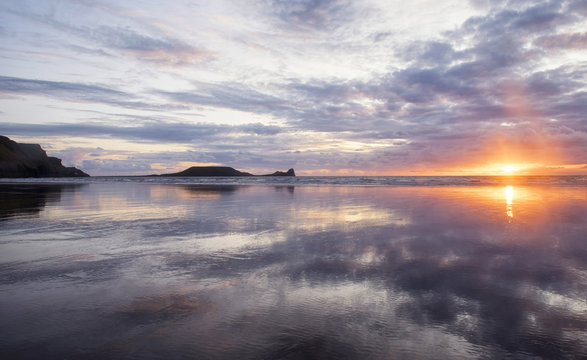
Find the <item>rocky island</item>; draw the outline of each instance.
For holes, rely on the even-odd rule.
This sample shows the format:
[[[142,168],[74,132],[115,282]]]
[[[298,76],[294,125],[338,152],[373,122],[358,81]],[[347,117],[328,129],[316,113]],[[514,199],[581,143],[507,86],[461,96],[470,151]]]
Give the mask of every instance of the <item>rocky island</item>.
[[[256,176],[250,173],[239,171],[231,167],[219,166],[195,166],[187,169],[178,173],[164,174],[159,176],[172,177],[227,177],[250,176]],[[271,174],[261,175],[264,176],[295,176],[295,172],[294,169],[289,169],[287,172],[277,171]]]
[[[239,171],[231,167],[217,166],[195,166],[187,169],[183,171],[177,173],[165,174],[159,176],[172,177],[222,177],[245,176],[253,176],[252,174],[244,172]]]
[[[39,144],[26,144],[18,143],[4,136],[0,136],[0,178],[24,178],[33,177],[37,178],[44,177],[88,177],[89,175],[82,171],[74,167],[66,167],[62,165],[62,160],[55,157],[49,157]]]

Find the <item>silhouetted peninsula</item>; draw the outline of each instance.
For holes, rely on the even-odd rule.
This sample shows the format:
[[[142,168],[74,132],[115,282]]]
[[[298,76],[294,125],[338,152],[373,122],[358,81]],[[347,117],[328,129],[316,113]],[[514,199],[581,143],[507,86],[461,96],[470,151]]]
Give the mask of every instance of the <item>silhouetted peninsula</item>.
[[[173,177],[229,177],[252,176],[256,176],[247,172],[242,172],[235,169],[231,167],[219,166],[195,166],[187,169],[178,173],[164,174],[160,176]],[[287,172],[277,171],[273,174],[263,175],[264,176],[295,176],[294,169],[289,169]]]
[[[62,160],[55,157],[49,157],[39,144],[24,144],[18,143],[4,136],[0,136],[0,178],[22,178],[33,177],[37,178],[46,177],[88,177],[89,175],[82,171],[74,167],[63,167]]]

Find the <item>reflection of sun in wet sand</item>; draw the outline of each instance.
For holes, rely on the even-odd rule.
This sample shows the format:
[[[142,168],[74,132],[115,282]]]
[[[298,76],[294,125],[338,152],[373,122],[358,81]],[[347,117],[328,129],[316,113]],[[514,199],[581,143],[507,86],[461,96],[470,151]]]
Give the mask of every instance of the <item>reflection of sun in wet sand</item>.
[[[513,218],[513,206],[514,194],[514,190],[513,186],[509,185],[505,188],[506,208],[506,213],[510,220],[510,222]]]

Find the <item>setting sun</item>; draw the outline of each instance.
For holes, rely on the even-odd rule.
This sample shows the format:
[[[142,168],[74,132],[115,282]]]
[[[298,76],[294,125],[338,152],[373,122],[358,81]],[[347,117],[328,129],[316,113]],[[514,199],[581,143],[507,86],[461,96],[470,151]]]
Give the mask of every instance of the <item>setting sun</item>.
[[[517,167],[510,165],[503,167],[502,170],[503,171],[507,173],[511,173],[517,171],[518,169]]]

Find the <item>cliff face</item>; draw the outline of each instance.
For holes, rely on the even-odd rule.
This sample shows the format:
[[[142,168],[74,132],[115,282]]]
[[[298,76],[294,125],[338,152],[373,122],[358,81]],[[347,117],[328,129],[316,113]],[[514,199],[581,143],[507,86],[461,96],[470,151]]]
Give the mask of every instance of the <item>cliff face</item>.
[[[45,151],[37,144],[20,144],[15,142],[4,136],[0,136],[0,178],[52,177],[87,177],[89,175],[74,167],[64,167],[60,159],[53,157],[48,157]]]

